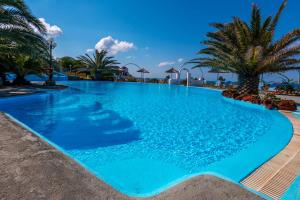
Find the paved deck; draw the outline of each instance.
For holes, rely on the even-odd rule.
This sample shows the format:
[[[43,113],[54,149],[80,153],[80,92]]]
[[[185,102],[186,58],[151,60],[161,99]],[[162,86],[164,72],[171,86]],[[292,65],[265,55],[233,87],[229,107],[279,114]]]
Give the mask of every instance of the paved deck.
[[[59,90],[67,88],[68,87],[63,85],[49,86],[43,86],[42,83],[36,83],[26,86],[6,86],[0,87],[0,98],[3,97],[8,97],[25,95],[34,94],[44,92],[47,90]]]
[[[256,170],[245,179],[241,183],[248,187],[267,195],[275,199],[279,199],[292,183],[300,172],[300,120],[295,117],[289,112],[281,112],[289,118],[293,125],[294,130],[294,134],[289,144],[282,151],[269,161]]]
[[[0,200],[15,200],[19,199],[26,200],[37,200],[41,199],[54,200],[64,199],[81,200],[94,200],[98,199],[111,200],[124,200],[133,199],[118,192],[91,174],[75,162],[32,133],[10,120],[2,113],[0,113]],[[221,200],[239,200],[243,199],[252,200],[258,200],[262,198],[244,189],[237,185],[212,176],[205,175],[193,178],[174,187],[154,197],[148,198],[146,200],[209,200],[214,199]]]
[[[282,99],[292,100],[295,101],[299,106],[300,104],[300,96],[295,96],[281,95],[275,95],[281,98]]]

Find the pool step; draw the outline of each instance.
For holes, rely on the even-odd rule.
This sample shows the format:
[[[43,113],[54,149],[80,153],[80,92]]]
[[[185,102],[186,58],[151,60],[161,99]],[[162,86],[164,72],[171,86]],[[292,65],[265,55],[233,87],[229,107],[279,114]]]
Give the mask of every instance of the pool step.
[[[243,180],[241,183],[250,188],[267,195],[274,199],[279,199],[295,179],[300,172],[300,120],[298,119],[289,112],[281,112],[288,117],[293,125],[294,129],[294,134],[289,144],[282,151],[269,161],[264,164]]]

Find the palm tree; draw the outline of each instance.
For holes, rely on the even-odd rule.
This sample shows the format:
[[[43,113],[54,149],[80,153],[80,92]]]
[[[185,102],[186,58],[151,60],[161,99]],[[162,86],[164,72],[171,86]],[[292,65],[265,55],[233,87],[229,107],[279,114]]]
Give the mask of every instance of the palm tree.
[[[43,36],[46,32],[44,25],[40,21],[40,20],[33,16],[26,5],[23,0],[0,0],[0,52],[3,53],[13,52],[21,50],[23,49],[18,47],[23,46],[31,46],[34,48],[44,49],[43,50],[47,49],[46,41]]]
[[[263,20],[260,11],[256,4],[252,6],[252,16],[249,24],[237,17],[233,18],[232,22],[223,24],[221,23],[215,23],[211,25],[216,29],[216,31],[207,33],[207,40],[202,43],[207,47],[199,51],[201,57],[193,60],[191,62],[196,64],[196,67],[210,67],[238,74],[238,80],[239,84],[238,91],[241,95],[248,94],[258,94],[259,76],[265,73],[272,73],[283,72],[289,70],[299,69],[300,60],[296,56],[300,54],[300,43],[298,43],[300,36],[300,29],[298,28],[288,33],[278,40],[274,40],[275,29],[278,23],[281,14],[287,4],[287,0],[284,0],[277,13],[274,17],[270,16]]]
[[[26,56],[34,56],[42,54],[46,54],[48,50],[47,43],[44,37],[46,32],[44,25],[35,17],[31,14],[28,8],[25,4],[23,0],[0,0],[0,62],[0,77],[5,80],[5,72],[12,67],[7,64],[12,62],[6,59],[17,58],[15,57],[19,55]]]
[[[95,49],[95,53],[91,56],[88,54],[83,55],[78,57],[77,59],[84,64],[91,73],[92,77],[96,78],[99,74],[100,76],[103,75],[105,73],[112,73],[114,69],[119,63],[115,60],[113,56],[108,56],[108,52],[104,50],[99,51]]]

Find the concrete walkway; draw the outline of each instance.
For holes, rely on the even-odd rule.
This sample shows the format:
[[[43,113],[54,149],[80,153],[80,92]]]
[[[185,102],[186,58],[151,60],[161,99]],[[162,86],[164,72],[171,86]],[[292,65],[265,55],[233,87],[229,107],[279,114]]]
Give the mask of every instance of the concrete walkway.
[[[3,97],[8,97],[26,95],[40,93],[44,92],[47,90],[60,90],[65,89],[68,87],[63,85],[49,86],[44,86],[40,83],[36,83],[31,85],[25,86],[10,86],[0,87],[0,98]]]
[[[293,100],[299,105],[300,105],[300,96],[295,96],[281,95],[275,95],[282,99]]]
[[[71,159],[67,157],[47,143],[43,141],[32,133],[26,130],[10,120],[4,114],[0,113],[0,199],[3,200],[37,200],[41,199],[54,200],[66,199],[67,200],[103,200],[119,200],[134,199],[121,194],[91,174]],[[206,175],[193,178],[166,191],[157,196],[147,199],[150,200],[209,200],[213,199],[220,200],[239,200],[243,199],[252,200],[258,200],[262,198],[244,189],[237,185],[212,176]]]

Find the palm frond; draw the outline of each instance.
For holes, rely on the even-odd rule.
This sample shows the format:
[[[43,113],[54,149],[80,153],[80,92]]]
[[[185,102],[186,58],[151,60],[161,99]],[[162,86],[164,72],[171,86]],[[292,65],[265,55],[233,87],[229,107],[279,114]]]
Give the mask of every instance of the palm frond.
[[[270,24],[270,28],[269,30],[272,34],[273,35],[279,20],[282,13],[287,4],[287,0],[284,0],[281,5],[273,20],[272,21],[271,26]]]
[[[98,71],[109,71],[114,67],[115,67],[119,64],[116,60],[115,61],[113,56],[108,56],[108,52],[104,50],[98,51],[97,49],[91,57],[89,54],[87,54],[77,57],[78,60],[84,64],[87,68],[91,69],[93,73],[97,72]]]

